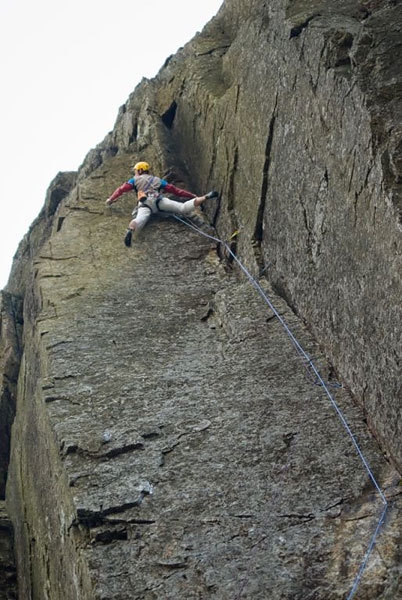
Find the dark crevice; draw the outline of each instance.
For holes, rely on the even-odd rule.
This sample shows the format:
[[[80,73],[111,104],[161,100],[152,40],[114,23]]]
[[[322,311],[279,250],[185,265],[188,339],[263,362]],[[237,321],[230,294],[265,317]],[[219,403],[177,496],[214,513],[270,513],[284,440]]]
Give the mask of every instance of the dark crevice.
[[[133,130],[129,138],[129,144],[130,144],[134,143],[137,139],[138,135],[138,123],[136,120],[133,125]]]
[[[177,107],[177,102],[173,101],[168,109],[163,113],[161,117],[164,124],[168,129],[171,129],[176,115]]]
[[[141,505],[145,498],[149,493],[145,491],[140,491],[138,498],[131,502],[128,502],[122,505],[114,506],[104,509],[102,505],[100,506],[98,511],[84,508],[77,508],[77,518],[72,523],[70,527],[76,527],[80,525],[83,525],[89,528],[98,527],[108,522],[107,519],[108,516],[122,513]]]
[[[350,57],[344,57],[338,59],[335,64],[335,68],[344,67],[351,67],[351,61]]]
[[[59,205],[70,193],[76,183],[77,173],[75,172],[60,172],[51,183],[47,195],[44,208],[45,213],[44,213],[47,218],[52,217],[56,212]]]
[[[16,571],[14,557],[14,535],[12,523],[6,512],[5,503],[6,486],[10,456],[12,427],[16,412],[16,405],[17,385],[22,354],[23,306],[22,298],[7,292],[3,291],[0,298],[0,349],[3,371],[0,400],[0,596],[12,600],[17,598],[17,592]]]
[[[233,210],[234,206],[234,184],[235,176],[237,171],[239,155],[239,151],[237,145],[234,150],[233,157],[232,169],[231,169],[229,177],[228,194],[227,206],[229,211]]]
[[[352,66],[350,55],[350,53],[354,40],[352,33],[341,31],[334,31],[326,44],[324,64],[327,69],[331,68],[335,70],[336,74],[344,76],[349,76],[351,72]]]
[[[112,448],[105,452],[90,452],[86,450],[81,448],[76,444],[72,443],[70,444],[63,441],[61,445],[60,450],[61,454],[65,456],[71,454],[77,454],[81,456],[93,458],[97,458],[101,460],[104,460],[127,454],[136,450],[144,450],[144,444],[141,442],[137,442],[129,444],[122,446]]]
[[[70,190],[60,187],[58,187],[52,191],[49,198],[47,209],[47,216],[51,216],[55,213],[57,208],[60,203],[68,194]]]
[[[306,522],[308,522],[314,519],[315,519],[315,515],[310,513],[308,514],[304,514],[291,513],[287,514],[282,514],[278,515],[280,518],[293,519],[297,521]]]
[[[263,220],[265,209],[268,186],[268,179],[271,155],[275,121],[276,117],[273,113],[270,123],[268,136],[265,151],[265,159],[263,169],[263,175],[259,205],[257,213],[257,220],[254,232],[253,239],[256,241],[261,242],[263,238]]]
[[[5,491],[10,454],[11,430],[15,415],[16,403],[17,384],[22,353],[22,329],[23,325],[22,308],[22,299],[12,294],[3,291],[1,295],[1,311],[0,316],[1,338],[0,342],[3,355],[3,378],[0,399],[0,499],[5,499]]]
[[[302,23],[292,28],[290,32],[290,39],[294,37],[297,37],[304,31],[302,30],[306,29],[311,21],[321,15],[318,13],[312,15]]]
[[[14,394],[10,392],[9,388],[5,387],[0,400],[0,500],[5,500],[5,494],[9,461],[10,457],[11,435],[11,430],[15,415],[15,399]]]
[[[224,256],[228,264],[230,265],[233,263],[234,257],[237,253],[237,233],[236,235],[232,235],[230,240],[229,241],[228,246],[230,250],[230,253],[225,247],[224,250]],[[237,231],[237,221],[234,214],[231,215],[232,219],[232,223],[235,223],[235,231]]]
[[[218,51],[221,51],[224,55],[231,46],[230,44],[227,45],[225,45],[217,47],[212,48],[204,52],[200,52],[196,54],[197,57],[202,56],[206,56],[211,55]]]
[[[136,450],[144,450],[144,444],[141,442],[134,443],[124,446],[110,449],[109,451],[100,455],[101,458],[114,458],[114,457],[129,453]]]
[[[61,230],[65,217],[59,217],[57,222],[57,226],[56,231],[59,232]]]
[[[256,223],[253,236],[253,247],[256,260],[259,267],[260,275],[266,270],[261,250],[261,244],[263,239],[264,227],[264,218],[269,182],[269,173],[270,167],[276,115],[277,103],[278,99],[276,95],[274,110],[270,121],[268,135],[265,150],[265,158],[263,168],[263,174],[261,188],[260,199],[257,214]]]
[[[96,534],[94,538],[93,543],[97,543],[105,545],[113,542],[114,541],[127,540],[128,536],[127,529],[109,529],[100,532]]]

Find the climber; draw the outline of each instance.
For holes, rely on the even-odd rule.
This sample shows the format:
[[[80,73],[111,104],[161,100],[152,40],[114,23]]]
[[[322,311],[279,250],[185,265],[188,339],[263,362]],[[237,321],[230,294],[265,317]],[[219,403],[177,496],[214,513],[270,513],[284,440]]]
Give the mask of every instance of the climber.
[[[123,194],[129,191],[136,190],[138,199],[138,207],[132,212],[137,215],[130,221],[124,242],[127,247],[131,246],[132,235],[134,231],[142,229],[148,221],[152,214],[160,212],[166,212],[184,214],[188,214],[192,212],[194,208],[200,205],[207,199],[218,197],[218,192],[210,192],[203,196],[197,196],[185,190],[179,188],[169,183],[165,180],[150,174],[150,167],[147,162],[141,161],[134,165],[133,169],[134,173],[134,177],[130,179],[115,190],[111,196],[106,200],[106,204],[110,205],[115,202]],[[184,202],[180,202],[169,199],[162,196],[161,191],[169,193],[182,198],[187,198],[188,200]]]

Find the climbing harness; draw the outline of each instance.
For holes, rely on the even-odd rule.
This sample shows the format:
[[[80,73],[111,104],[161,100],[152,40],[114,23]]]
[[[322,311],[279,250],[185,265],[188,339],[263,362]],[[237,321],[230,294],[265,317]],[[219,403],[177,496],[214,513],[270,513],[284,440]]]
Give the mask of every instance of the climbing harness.
[[[205,237],[210,239],[223,246],[231,257],[237,264],[243,273],[265,302],[279,321],[299,355],[304,359],[307,370],[316,376],[313,382],[323,387],[323,389],[351,440],[362,463],[379,495],[383,505],[383,509],[356,577],[354,581],[350,593],[345,600],[351,600],[355,594],[363,574],[367,566],[368,560],[374,547],[376,540],[385,521],[386,514],[388,509],[388,502],[376,479],[351,430],[343,414],[329,390],[329,384],[324,381],[313,361],[300,344],[290,329],[285,320],[279,313],[261,286],[241,262],[226,242],[205,232],[192,223],[184,219],[177,215],[173,215],[177,220]],[[334,385],[339,388],[339,383]]]
[[[152,213],[160,211],[159,207],[159,203],[163,197],[158,194],[150,193],[143,199],[139,199],[140,206],[149,209]]]

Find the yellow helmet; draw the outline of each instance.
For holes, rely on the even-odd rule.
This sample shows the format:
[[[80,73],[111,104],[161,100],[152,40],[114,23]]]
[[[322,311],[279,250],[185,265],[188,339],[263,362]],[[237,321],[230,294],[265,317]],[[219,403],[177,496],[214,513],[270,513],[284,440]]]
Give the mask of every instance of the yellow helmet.
[[[149,171],[150,169],[150,167],[148,163],[143,161],[139,161],[141,162],[136,163],[133,168],[134,172],[136,170]]]

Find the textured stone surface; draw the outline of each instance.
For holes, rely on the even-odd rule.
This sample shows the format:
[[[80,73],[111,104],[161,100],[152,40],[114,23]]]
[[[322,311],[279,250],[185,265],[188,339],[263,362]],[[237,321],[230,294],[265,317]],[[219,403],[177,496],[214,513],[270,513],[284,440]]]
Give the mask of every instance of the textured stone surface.
[[[16,598],[16,578],[13,541],[13,529],[5,507],[6,484],[10,454],[11,428],[15,414],[16,404],[16,389],[22,350],[21,344],[22,328],[22,304],[21,299],[3,291],[0,298],[0,370],[1,374],[0,397],[0,600],[10,600]]]
[[[251,2],[247,8],[236,2],[227,3],[228,10],[209,24],[203,35],[188,46],[176,62],[184,59],[190,67],[182,69],[173,60],[161,76],[163,87],[157,101],[177,102],[176,118],[170,130],[176,150],[200,182],[218,182],[224,198],[216,221],[222,236],[240,228],[238,250],[248,264],[253,264],[256,245],[259,250],[261,266],[273,284],[311,328],[366,411],[371,425],[394,460],[401,466],[400,389],[401,331],[401,186],[400,161],[402,109],[402,55],[400,43],[402,14],[400,2],[336,2],[296,2],[280,3]]]
[[[0,600],[15,600],[17,597],[16,572],[15,567],[13,543],[13,531],[12,524],[5,509],[4,501],[0,501]]]
[[[24,331],[6,501],[15,529],[21,599],[245,599],[334,600],[348,597],[382,511],[381,500],[327,393],[314,382],[312,370],[299,356],[279,321],[231,259],[225,246],[200,236],[172,218],[152,222],[128,250],[121,243],[134,201],[129,195],[108,209],[103,202],[130,173],[132,162],[142,157],[173,182],[199,193],[217,187],[222,199],[206,209],[209,218],[274,301],[275,306],[319,368],[389,502],[387,518],[354,597],[361,600],[402,598],[400,547],[400,441],[401,257],[400,222],[400,2],[270,2],[229,0],[201,34],[169,60],[155,79],[142,81],[119,112],[114,130],[87,156],[78,173],[59,174],[50,185],[43,210],[20,245],[7,290],[10,298],[24,297]],[[2,325],[2,354],[16,343]],[[331,387],[338,377],[345,387]]]
[[[10,472],[8,503],[16,523],[16,538],[27,553],[19,555],[21,597],[81,598],[265,598],[268,590],[271,598],[344,598],[350,588],[381,513],[381,503],[352,445],[325,393],[313,381],[277,319],[245,278],[219,261],[214,244],[171,219],[152,223],[128,251],[121,242],[131,201],[129,197],[111,209],[102,206],[112,174],[128,169],[131,158],[124,155],[111,160],[81,183],[79,199],[73,194],[61,210],[63,224],[36,255],[33,285],[25,300],[25,354],[21,365],[19,407],[13,434],[15,453]],[[397,473],[387,464],[367,428],[363,415],[345,391],[338,390],[335,395],[382,486],[395,498],[389,525],[379,541],[358,598],[369,598],[379,591],[390,599],[398,588],[399,495]],[[283,301],[262,282],[278,310],[328,379],[330,372],[316,343]],[[18,522],[18,501],[27,521]],[[28,578],[30,562],[35,565],[32,578]]]
[[[5,496],[6,482],[9,459],[11,426],[15,415],[16,399],[16,392],[22,349],[22,298],[3,292],[0,299],[0,369],[2,377],[0,389],[0,500],[4,500]]]

